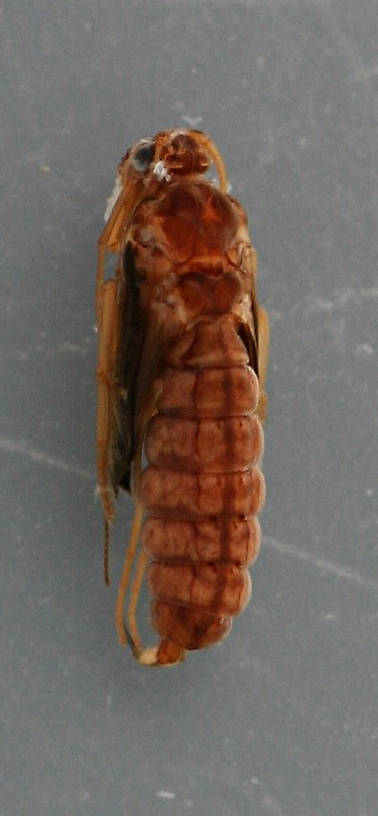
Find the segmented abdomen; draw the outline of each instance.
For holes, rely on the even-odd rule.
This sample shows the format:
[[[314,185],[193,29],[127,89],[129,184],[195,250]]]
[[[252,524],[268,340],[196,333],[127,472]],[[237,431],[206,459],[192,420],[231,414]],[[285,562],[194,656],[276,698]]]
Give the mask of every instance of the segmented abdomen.
[[[263,435],[261,425],[255,413],[259,394],[258,378],[248,364],[248,353],[238,333],[234,314],[226,314],[214,318],[204,317],[189,331],[183,334],[167,356],[158,411],[149,424],[146,437],[146,452],[149,463],[142,476],[142,499],[149,514],[143,529],[143,546],[151,561],[148,573],[149,585],[154,598],[152,605],[152,623],[160,635],[187,649],[199,649],[227,636],[232,624],[232,617],[244,609],[250,599],[251,583],[247,568],[257,556],[260,542],[260,530],[256,515],[263,505],[265,494],[264,480],[258,464],[263,448]]]

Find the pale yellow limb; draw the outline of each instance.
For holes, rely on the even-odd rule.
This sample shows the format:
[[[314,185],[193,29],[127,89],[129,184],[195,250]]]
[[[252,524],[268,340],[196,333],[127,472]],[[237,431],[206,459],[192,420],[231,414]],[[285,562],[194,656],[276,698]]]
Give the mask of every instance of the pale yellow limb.
[[[123,625],[123,614],[124,594],[122,598],[122,611],[120,610],[122,617],[122,637],[120,640],[123,646],[128,642],[132,649],[134,657],[143,665],[158,666],[170,666],[182,661],[185,658],[186,650],[178,645],[164,638],[158,644],[144,649],[140,638],[136,620],[136,613],[141,589],[148,559],[143,552],[140,552],[133,582],[130,593],[130,600],[127,613],[128,629]],[[127,581],[129,580],[131,565],[128,569]],[[130,551],[131,539],[127,555],[127,559]],[[119,628],[117,633],[121,634]]]
[[[138,545],[139,537],[143,516],[143,505],[137,497],[136,501],[130,537],[126,551],[125,559],[117,596],[115,614],[116,627],[120,643],[125,647],[128,641],[123,618],[124,602],[130,578],[132,566]]]
[[[97,313],[99,316],[101,287],[103,283],[105,267],[105,260],[106,252],[120,253],[122,238],[131,215],[141,197],[142,192],[140,184],[133,182],[128,182],[123,188],[118,198],[107,222],[98,240],[98,251],[96,281],[96,303]]]
[[[140,490],[141,465],[145,425],[155,411],[156,399],[161,390],[157,388],[145,412],[138,436],[137,448],[134,460],[134,482],[133,491],[135,498],[135,504],[134,515],[129,542],[126,553],[123,571],[119,587],[116,605],[116,627],[121,644],[126,645],[129,639],[136,657],[141,652],[142,648],[136,624],[136,611],[140,590],[147,561],[143,553],[140,553],[136,572],[131,590],[128,612],[128,620],[130,639],[124,624],[123,613],[125,597],[129,583],[132,566],[137,549],[143,516],[143,506],[139,498]]]
[[[224,163],[220,153],[213,141],[204,133],[197,131],[191,131],[190,134],[198,143],[202,145],[215,165],[218,174],[219,182],[219,186],[222,192],[227,193],[228,189],[228,183],[226,171]]]
[[[142,550],[139,556],[134,579],[131,589],[130,598],[127,615],[128,625],[128,629],[135,654],[138,657],[143,650],[136,622],[136,613],[139,596],[147,563],[147,558]]]
[[[98,241],[98,253],[96,279],[96,306],[99,336],[97,374],[98,392],[97,425],[97,470],[98,486],[104,510],[104,571],[105,583],[109,585],[109,565],[110,525],[114,517],[114,491],[110,481],[110,465],[112,453],[112,425],[114,418],[113,404],[115,383],[114,376],[119,327],[118,288],[120,266],[117,270],[115,278],[104,282],[106,252],[119,253],[126,225],[141,195],[141,189],[137,183],[125,184]]]
[[[257,409],[257,413],[261,421],[264,422],[266,418],[267,402],[267,396],[265,390],[265,386],[269,354],[269,322],[267,312],[263,307],[259,306],[258,311],[258,363],[260,394]]]
[[[97,480],[99,492],[103,506],[105,521],[105,538],[106,550],[108,550],[109,536],[109,526],[114,517],[114,492],[110,480],[111,435],[112,431],[112,413],[114,394],[114,369],[118,330],[117,285],[116,280],[109,280],[102,284],[99,294],[99,339],[97,369],[96,373],[97,381],[97,431],[96,435],[97,465]]]
[[[98,240],[97,270],[96,271],[96,304],[98,320],[100,324],[101,316],[100,312],[101,306],[101,293],[103,285],[105,268],[105,259],[107,251],[113,252],[119,252],[119,243],[120,221],[122,218],[122,211],[119,210],[122,200],[117,203],[110,216]]]

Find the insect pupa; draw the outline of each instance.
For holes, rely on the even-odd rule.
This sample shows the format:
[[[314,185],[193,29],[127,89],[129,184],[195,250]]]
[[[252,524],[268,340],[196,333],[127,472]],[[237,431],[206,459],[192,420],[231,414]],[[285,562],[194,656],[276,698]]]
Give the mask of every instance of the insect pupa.
[[[107,205],[105,226],[99,239],[96,295],[99,336],[98,367],[97,461],[98,485],[104,513],[105,535],[105,581],[109,583],[108,558],[110,528],[114,520],[116,497],[122,488],[134,497],[135,512],[116,604],[116,626],[121,644],[130,646],[139,662],[148,665],[171,665],[183,659],[187,651],[207,647],[228,635],[234,617],[244,609],[250,599],[251,583],[248,568],[259,554],[260,528],[257,517],[265,498],[264,478],[259,466],[263,450],[263,425],[266,409],[265,383],[270,329],[266,312],[258,305],[256,283],[257,269],[256,254],[249,237],[246,214],[240,204],[227,193],[226,170],[217,148],[207,135],[197,130],[171,130],[138,142],[121,160],[112,197]],[[159,637],[157,646],[143,648],[136,623],[137,602],[145,571],[152,596],[151,622]],[[105,279],[105,253],[116,253],[116,270],[113,278]],[[218,185],[205,176],[211,165],[216,165]],[[124,613],[126,591],[130,594],[126,617]],[[143,469],[142,456],[149,462]]]

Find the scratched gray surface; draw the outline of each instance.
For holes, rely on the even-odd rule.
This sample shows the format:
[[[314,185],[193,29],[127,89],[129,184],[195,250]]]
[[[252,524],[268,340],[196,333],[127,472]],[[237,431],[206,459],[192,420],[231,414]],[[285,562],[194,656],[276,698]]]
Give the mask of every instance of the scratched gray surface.
[[[2,194],[0,200],[3,241],[3,417],[0,443],[3,462],[2,667],[1,816],[187,816],[377,816],[377,600],[376,453],[374,401],[376,278],[376,84],[374,0],[199,2],[13,0],[2,7]],[[227,642],[215,649],[191,655],[185,665],[164,672],[140,669],[117,644],[113,628],[114,586],[106,593],[101,582],[101,512],[94,496],[94,348],[93,281],[96,239],[118,159],[133,141],[167,127],[193,124],[210,131],[226,157],[234,193],[246,205],[260,259],[260,295],[271,314],[272,340],[265,470],[269,494],[263,515],[264,547],[255,570],[254,599]],[[118,575],[132,507],[123,499],[113,548],[112,575]]]

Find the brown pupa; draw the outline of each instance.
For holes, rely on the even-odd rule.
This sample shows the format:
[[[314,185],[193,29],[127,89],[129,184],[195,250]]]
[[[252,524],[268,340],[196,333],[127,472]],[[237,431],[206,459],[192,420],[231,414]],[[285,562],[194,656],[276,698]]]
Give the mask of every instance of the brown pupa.
[[[116,497],[121,487],[134,494],[135,514],[117,599],[116,624],[121,644],[129,644],[140,664],[168,666],[183,659],[187,650],[204,648],[228,635],[234,618],[250,601],[251,583],[248,568],[259,552],[260,528],[256,516],[264,503],[265,487],[259,464],[263,450],[263,423],[267,401],[264,390],[268,354],[269,332],[267,314],[258,304],[256,290],[256,256],[248,234],[246,212],[227,192],[226,172],[217,148],[205,133],[177,130],[159,133],[152,139],[142,140],[126,153],[119,166],[115,188],[107,207],[105,227],[99,239],[97,279],[97,310],[99,331],[97,449],[98,483],[105,519],[105,581],[109,583],[108,558],[110,526],[114,518]],[[136,623],[136,607],[145,569],[152,597],[152,624],[161,639],[156,646],[143,649]],[[118,253],[115,277],[104,280],[105,252]],[[136,565],[125,624],[124,603],[135,557]],[[218,173],[219,187],[205,176],[212,162]],[[142,453],[149,465],[142,471]]]

